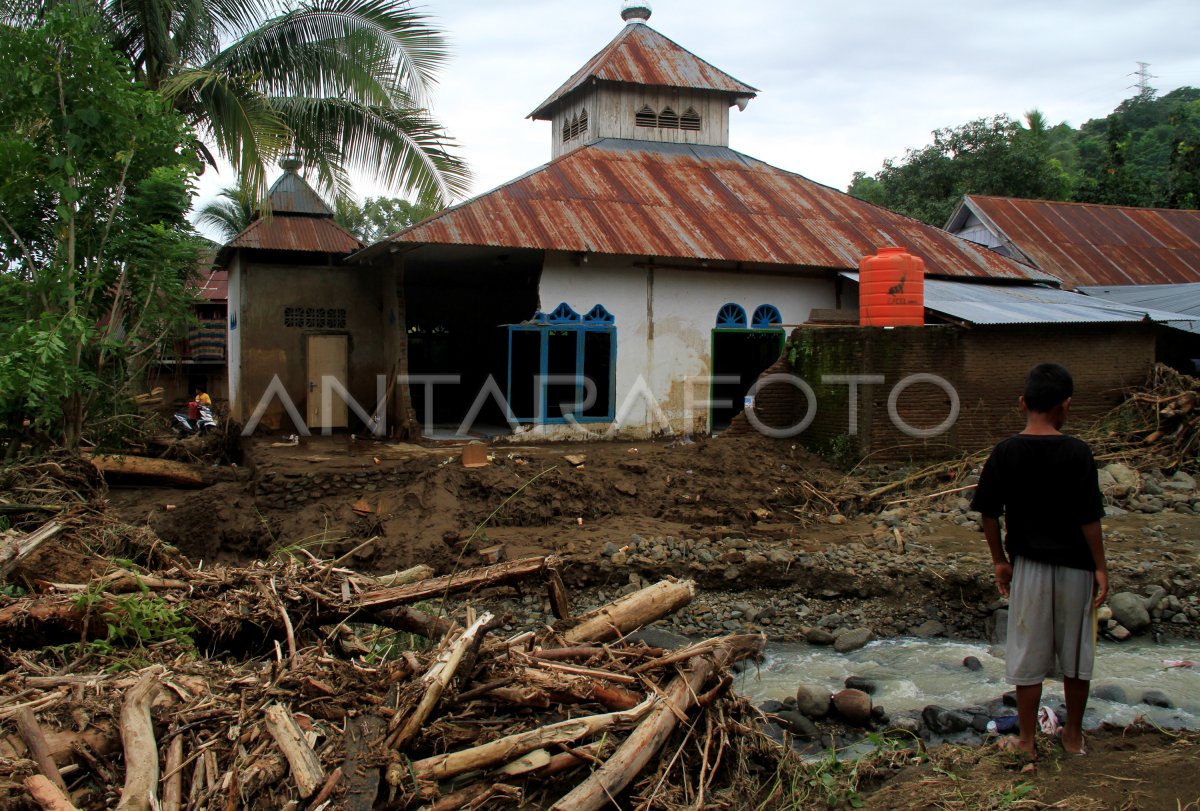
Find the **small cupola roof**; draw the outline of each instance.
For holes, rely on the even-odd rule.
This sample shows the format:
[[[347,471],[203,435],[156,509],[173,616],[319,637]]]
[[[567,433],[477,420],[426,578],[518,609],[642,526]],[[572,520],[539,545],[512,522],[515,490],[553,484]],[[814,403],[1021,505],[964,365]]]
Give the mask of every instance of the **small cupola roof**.
[[[331,218],[335,215],[333,211],[299,173],[303,168],[303,163],[297,156],[284,156],[279,165],[285,172],[271,185],[267,196],[273,213],[326,217]]]
[[[757,90],[713,66],[652,28],[646,22],[650,15],[649,6],[643,2],[627,2],[621,14],[626,24],[613,40],[543,102],[528,117],[533,119],[550,120],[560,103],[578,89],[594,82],[606,82],[708,91],[726,94],[732,104],[737,98],[747,99],[756,96]]]

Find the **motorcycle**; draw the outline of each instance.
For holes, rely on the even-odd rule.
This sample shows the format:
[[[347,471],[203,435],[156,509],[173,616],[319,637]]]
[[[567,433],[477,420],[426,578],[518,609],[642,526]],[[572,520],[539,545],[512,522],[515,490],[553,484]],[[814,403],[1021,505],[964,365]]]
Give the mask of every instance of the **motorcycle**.
[[[181,438],[195,435],[204,436],[216,427],[217,423],[214,417],[210,406],[197,403],[189,403],[189,414],[177,413],[173,414],[174,422],[173,427],[177,435]]]

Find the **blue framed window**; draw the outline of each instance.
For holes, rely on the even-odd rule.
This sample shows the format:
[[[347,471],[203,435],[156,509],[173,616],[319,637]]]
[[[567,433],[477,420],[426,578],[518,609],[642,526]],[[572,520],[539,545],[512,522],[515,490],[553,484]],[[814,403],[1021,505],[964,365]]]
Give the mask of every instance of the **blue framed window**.
[[[759,329],[772,329],[777,327],[782,324],[782,318],[780,312],[774,305],[768,304],[761,304],[755,309],[752,319],[752,328]]]
[[[598,303],[582,317],[564,302],[549,314],[537,313],[531,323],[508,325],[508,384],[507,397],[511,417],[519,422],[562,424],[570,419],[579,422],[608,422],[614,418],[615,401],[616,332],[613,315]]]
[[[731,302],[723,305],[719,310],[717,315],[716,324],[717,328],[730,328],[743,329],[747,327],[747,316],[744,308],[737,304]]]

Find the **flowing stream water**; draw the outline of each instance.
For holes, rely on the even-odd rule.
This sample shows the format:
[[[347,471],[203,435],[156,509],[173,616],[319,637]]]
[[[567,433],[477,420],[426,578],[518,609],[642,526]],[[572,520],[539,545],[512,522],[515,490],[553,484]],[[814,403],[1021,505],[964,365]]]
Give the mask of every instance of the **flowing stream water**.
[[[845,655],[827,648],[797,644],[774,644],[767,649],[765,661],[757,669],[752,665],[739,677],[738,691],[758,702],[793,695],[799,682],[828,686],[832,692],[842,688],[848,675],[870,678],[878,687],[871,699],[891,714],[922,709],[931,703],[952,709],[985,704],[1013,688],[1004,679],[1003,652],[986,644],[938,639],[897,638],[877,641]],[[1157,644],[1146,639],[1122,643],[1100,643],[1085,724],[1089,728],[1104,722],[1126,725],[1139,716],[1165,728],[1200,729],[1200,642],[1180,641]],[[1062,701],[1062,683],[1050,681],[1046,685],[1041,704],[1053,707]],[[1148,689],[1162,691],[1174,706],[1165,709],[1141,701]],[[1097,697],[1094,692],[1108,686],[1119,687],[1126,697],[1124,702]],[[973,672],[962,665],[965,657],[976,656],[984,667]],[[1181,660],[1196,663],[1191,667],[1167,667],[1163,660]]]

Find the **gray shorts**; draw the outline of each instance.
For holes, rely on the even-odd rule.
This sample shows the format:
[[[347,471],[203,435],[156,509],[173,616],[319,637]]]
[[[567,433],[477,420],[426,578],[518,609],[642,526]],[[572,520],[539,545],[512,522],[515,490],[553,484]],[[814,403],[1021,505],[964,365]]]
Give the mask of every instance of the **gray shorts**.
[[[1093,605],[1094,575],[1092,571],[1052,565],[1017,556],[1010,590],[1006,653],[1006,676],[1008,681],[1019,686],[1038,684],[1048,678],[1068,677],[1091,681],[1096,647],[1096,611]]]

